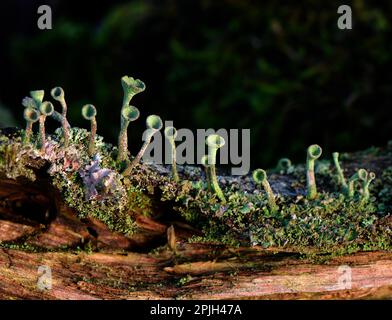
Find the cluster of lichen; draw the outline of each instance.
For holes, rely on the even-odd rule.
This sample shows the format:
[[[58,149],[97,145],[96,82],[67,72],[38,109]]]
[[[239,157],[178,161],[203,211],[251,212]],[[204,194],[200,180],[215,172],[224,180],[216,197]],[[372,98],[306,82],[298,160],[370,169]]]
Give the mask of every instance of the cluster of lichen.
[[[243,244],[260,245],[264,247],[282,247],[303,252],[314,250],[318,252],[338,252],[345,253],[361,250],[392,249],[392,230],[389,217],[391,207],[392,181],[389,168],[376,180],[374,174],[369,174],[363,169],[356,169],[358,179],[351,179],[353,192],[348,193],[341,188],[341,166],[333,169],[334,161],[322,160],[318,165],[314,161],[321,153],[320,147],[310,146],[307,166],[299,165],[295,166],[287,159],[281,161],[273,172],[273,178],[279,177],[279,180],[288,181],[293,192],[274,193],[268,180],[266,171],[259,169],[254,171],[252,176],[255,186],[251,183],[249,177],[234,179],[224,184],[223,192],[226,199],[224,203],[217,197],[210,197],[211,183],[193,183],[191,190],[176,196],[175,208],[191,223],[203,229],[204,237],[195,237],[193,241],[219,242],[229,244]],[[163,198],[173,200],[173,191],[164,189]],[[323,187],[328,187],[325,191],[316,189],[316,177],[320,180]],[[259,190],[256,185],[261,185],[263,191]],[[385,186],[389,176],[389,187]],[[375,181],[374,185],[370,185],[370,181]],[[203,162],[208,163],[206,156]],[[384,186],[380,191],[379,185]],[[210,168],[206,164],[204,169]],[[370,191],[374,196],[370,198]],[[314,162],[309,165],[309,160]],[[227,176],[222,180],[228,180]]]
[[[97,135],[96,107],[90,104],[82,106],[82,116],[90,122],[90,131],[71,127],[66,119],[67,111],[63,88],[57,87],[51,91],[51,96],[61,104],[61,113],[56,111],[51,103],[43,100],[44,90],[32,91],[31,96],[24,99],[26,127],[22,134],[11,137],[0,137],[0,168],[10,179],[23,176],[34,179],[34,170],[27,165],[31,159],[42,160],[50,165],[48,171],[55,187],[60,190],[67,205],[75,209],[81,218],[92,217],[98,218],[114,230],[130,234],[136,229],[132,214],[159,215],[161,208],[178,212],[190,223],[204,230],[204,241],[215,241],[236,244],[305,248],[309,247],[321,250],[332,250],[339,246],[365,248],[389,248],[391,244],[391,229],[383,220],[390,207],[392,187],[382,189],[380,185],[386,180],[392,185],[391,172],[387,170],[376,180],[374,173],[358,168],[347,181],[336,152],[333,156],[334,172],[330,160],[318,160],[322,153],[321,146],[311,145],[307,151],[306,165],[293,165],[288,158],[282,158],[275,169],[268,171],[256,169],[251,176],[237,177],[219,177],[216,168],[217,151],[226,144],[222,136],[214,134],[206,138],[208,153],[200,160],[205,170],[204,179],[199,178],[204,175],[198,167],[182,167],[180,176],[176,162],[176,128],[166,127],[164,133],[170,144],[172,159],[171,172],[164,167],[139,164],[154,135],[163,125],[161,118],[156,115],[147,116],[143,146],[134,158],[128,151],[128,125],[140,117],[140,110],[130,104],[132,97],[145,90],[145,84],[140,80],[125,76],[121,80],[124,96],[120,114],[121,122],[117,148],[103,142],[103,138]],[[52,136],[45,133],[45,120],[49,116],[60,122],[61,126]],[[290,183],[291,192],[281,192],[274,182],[276,176]],[[33,124],[39,120],[40,126],[38,134],[33,133]],[[384,216],[379,214],[381,206]],[[376,194],[377,202],[371,195]]]

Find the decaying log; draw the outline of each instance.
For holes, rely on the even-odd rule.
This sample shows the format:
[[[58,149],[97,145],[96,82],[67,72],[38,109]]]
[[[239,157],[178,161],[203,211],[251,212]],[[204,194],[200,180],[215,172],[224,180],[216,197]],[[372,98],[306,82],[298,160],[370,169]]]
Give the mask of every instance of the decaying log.
[[[264,250],[258,247],[248,248],[231,248],[220,245],[193,243],[188,242],[189,236],[201,234],[179,219],[169,215],[160,220],[137,216],[136,220],[139,230],[134,236],[130,237],[111,231],[101,221],[91,218],[79,219],[76,213],[63,203],[59,194],[46,179],[38,179],[33,183],[22,180],[7,179],[3,174],[0,179],[0,299],[7,299],[239,299],[293,299],[312,298],[317,299],[392,298],[392,253],[382,252],[365,252],[329,259],[323,263],[304,259],[296,252],[281,252],[272,249]],[[43,266],[51,270],[51,289],[42,289],[38,285],[41,274],[38,269]]]
[[[229,253],[222,249],[189,244],[179,246],[177,255],[173,256],[171,251],[163,249],[155,254],[139,253],[109,253],[61,252],[31,253],[18,250],[4,249],[0,250],[0,273],[1,277],[0,298],[5,299],[169,299],[251,299],[350,298],[390,298],[392,293],[392,255],[380,252],[364,253],[334,259],[325,265],[311,264],[289,255],[250,251],[244,252],[237,251]],[[52,285],[51,290],[40,290],[37,286],[39,265],[51,267]]]

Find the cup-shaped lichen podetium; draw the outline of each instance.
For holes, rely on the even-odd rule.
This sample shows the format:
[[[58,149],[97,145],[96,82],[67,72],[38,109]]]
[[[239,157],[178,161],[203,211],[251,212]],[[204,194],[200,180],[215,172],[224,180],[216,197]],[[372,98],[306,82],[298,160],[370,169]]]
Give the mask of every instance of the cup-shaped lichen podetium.
[[[121,116],[121,127],[119,136],[118,147],[118,152],[117,161],[119,162],[128,160],[128,138],[127,131],[129,123],[138,119],[140,115],[139,111],[136,107],[132,106],[127,106],[122,109]]]
[[[254,181],[257,185],[261,184],[263,188],[267,195],[269,208],[270,208],[271,213],[273,213],[277,211],[277,206],[275,201],[275,197],[268,181],[266,171],[262,169],[255,169],[252,175]]]
[[[369,199],[370,195],[369,189],[370,183],[374,180],[376,176],[374,172],[370,172],[368,175],[366,180],[361,180],[363,181],[362,186],[362,200],[366,201]]]
[[[130,102],[133,96],[139,93],[144,91],[146,87],[144,83],[140,80],[139,79],[135,79],[132,77],[126,76],[121,77],[121,82],[124,93],[123,100],[123,108],[129,105]]]
[[[54,113],[54,108],[52,103],[48,101],[45,101],[40,104],[39,111],[40,111],[39,124],[39,128],[40,136],[39,147],[43,153],[44,149],[45,150],[46,137],[45,126],[46,117],[50,116]]]
[[[211,160],[210,162],[208,155],[203,155],[201,159],[201,163],[204,167],[205,169],[205,173],[207,185],[208,191],[211,191],[212,187],[211,186],[210,167]]]
[[[126,169],[123,174],[125,176],[129,175],[132,169],[135,165],[139,163],[151,141],[155,133],[162,129],[163,125],[162,119],[159,116],[155,115],[151,115],[147,117],[146,122],[147,129],[145,132],[145,141],[137,155]]]
[[[35,91],[30,91],[30,95],[34,101],[37,107],[38,108],[39,108],[43,100],[44,96],[44,90],[33,90]]]
[[[348,186],[342,169],[339,162],[339,154],[338,152],[334,152],[332,155],[334,163],[337,173],[338,178],[338,182],[342,187],[343,192],[346,193],[347,193]]]
[[[291,160],[287,158],[280,158],[278,162],[276,167],[276,171],[280,173],[280,174],[287,173],[292,166]]]
[[[170,142],[171,148],[171,152],[172,170],[172,174],[173,178],[175,181],[179,181],[179,178],[176,165],[176,148],[175,139],[177,135],[177,131],[175,127],[169,126],[170,127],[166,127],[164,131],[165,136],[168,140]]]
[[[216,164],[216,160],[217,150],[225,145],[225,141],[224,138],[216,134],[212,134],[207,137],[206,142],[206,143],[208,147],[208,159],[210,163],[210,173],[211,183],[214,191],[223,204],[227,202],[217,180],[215,164]]]
[[[355,189],[355,181],[356,183],[359,179],[360,180],[364,183],[366,182],[368,178],[368,174],[366,170],[364,169],[359,169],[355,174],[351,176],[348,183],[348,187],[346,192],[346,196],[349,198],[353,198],[354,197]]]
[[[66,105],[64,90],[60,87],[56,87],[51,90],[51,94],[53,98],[59,102],[60,102],[62,109],[62,114],[61,112],[62,120],[62,125],[64,141],[64,147],[68,147],[69,143],[69,128],[67,124],[68,124],[66,117],[67,113],[67,103]]]
[[[82,115],[85,119],[90,121],[91,127],[90,137],[89,141],[88,150],[89,155],[92,156],[95,154],[95,138],[97,129],[97,125],[96,116],[97,112],[95,106],[91,104],[87,104],[82,107]]]
[[[24,113],[24,118],[26,121],[26,129],[25,129],[23,141],[25,145],[26,144],[29,143],[31,138],[32,130],[33,123],[37,122],[39,119],[40,115],[38,111],[33,108],[25,108]]]
[[[321,156],[322,152],[322,148],[318,145],[314,144],[314,145],[309,146],[307,150],[307,161],[306,165],[307,175],[307,197],[310,201],[311,200],[315,199],[317,196],[317,190],[314,170],[315,162],[315,160],[319,158]]]
[[[45,91],[43,90],[32,90],[34,91],[30,91],[30,95],[33,99],[38,108],[44,99]]]

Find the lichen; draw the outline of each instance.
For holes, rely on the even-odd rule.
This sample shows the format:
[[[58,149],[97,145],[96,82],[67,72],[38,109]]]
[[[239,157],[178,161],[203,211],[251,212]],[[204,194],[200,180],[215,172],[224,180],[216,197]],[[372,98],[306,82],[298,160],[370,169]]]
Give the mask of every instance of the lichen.
[[[20,130],[11,135],[0,135],[0,172],[10,179],[25,178],[34,181],[37,171],[45,169],[54,187],[59,190],[66,205],[74,209],[79,218],[95,218],[105,223],[111,230],[131,235],[138,229],[134,219],[138,215],[158,217],[162,212],[180,216],[193,226],[203,231],[203,235],[188,240],[291,250],[299,252],[338,253],[349,253],[361,250],[392,250],[391,212],[392,208],[392,143],[387,149],[373,148],[354,154],[340,153],[341,166],[338,160],[338,154],[334,154],[332,159],[318,159],[321,155],[321,147],[314,145],[308,148],[307,164],[292,164],[288,158],[283,158],[273,170],[261,170],[262,176],[256,176],[256,182],[266,182],[262,189],[256,186],[251,175],[236,177],[219,175],[215,166],[217,149],[224,145],[224,139],[217,135],[208,136],[207,143],[210,153],[203,158],[206,173],[198,166],[178,166],[173,161],[171,167],[142,163],[141,158],[154,133],[162,128],[162,120],[156,115],[147,117],[147,128],[151,131],[138,155],[130,162],[128,156],[125,118],[130,121],[139,118],[139,111],[128,105],[132,96],[145,90],[144,82],[125,76],[122,80],[124,92],[123,110],[131,112],[122,115],[119,146],[112,146],[95,133],[96,127],[90,131],[83,129],[70,127],[66,119],[66,107],[62,88],[55,88],[51,95],[62,104],[62,118],[53,111],[62,126],[51,135],[40,136],[28,128],[28,143],[22,139],[26,136],[26,130]],[[341,192],[345,179],[343,173],[352,177],[347,184],[351,192]],[[36,102],[28,97],[22,100],[25,108],[30,108]],[[373,163],[373,159],[381,159],[379,169]],[[31,95],[41,99],[38,91]],[[40,149],[36,148],[38,141],[42,142]]]

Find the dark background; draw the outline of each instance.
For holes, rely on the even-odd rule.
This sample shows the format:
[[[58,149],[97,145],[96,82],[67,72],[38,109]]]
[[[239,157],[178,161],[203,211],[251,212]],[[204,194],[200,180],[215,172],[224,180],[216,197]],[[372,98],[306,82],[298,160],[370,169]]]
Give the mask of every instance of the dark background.
[[[186,0],[108,1],[100,3],[89,1],[44,1],[0,0],[0,125],[12,125],[12,115],[18,125],[23,127],[21,99],[32,89],[44,89],[48,91],[57,84],[64,88],[69,106],[69,119],[72,125],[88,127],[88,123],[79,116],[83,103],[92,103],[98,107],[98,130],[108,141],[115,142],[119,129],[119,115],[122,99],[121,76],[126,74],[144,80],[147,90],[134,98],[133,103],[141,110],[141,119],[130,126],[130,144],[135,152],[140,146],[145,117],[152,113],[160,114],[163,119],[172,120],[177,128],[251,128],[251,166],[269,167],[274,165],[279,157],[287,156],[296,161],[304,161],[306,147],[314,142],[320,144],[327,155],[333,151],[353,151],[375,145],[382,145],[392,138],[391,104],[392,100],[392,39],[391,35],[392,1],[274,1],[218,0],[195,1]],[[350,4],[353,10],[353,30],[337,29],[337,7],[342,4]],[[51,5],[53,13],[53,30],[39,30],[37,26],[37,7],[43,4]]]

